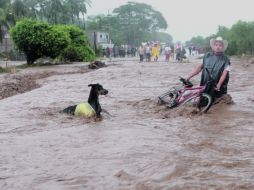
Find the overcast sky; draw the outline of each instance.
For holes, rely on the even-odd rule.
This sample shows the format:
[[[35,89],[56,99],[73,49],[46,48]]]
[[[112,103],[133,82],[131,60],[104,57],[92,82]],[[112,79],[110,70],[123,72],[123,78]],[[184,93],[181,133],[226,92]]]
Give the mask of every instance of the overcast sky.
[[[210,35],[216,33],[218,26],[221,25],[228,27],[230,27],[239,20],[248,21],[254,21],[254,0],[133,0],[131,1],[145,3],[150,5],[156,10],[161,12],[167,21],[168,25],[168,29],[166,31],[172,35],[174,41],[180,41],[184,42],[191,39],[191,37],[199,35],[205,37]],[[127,3],[129,0],[91,0],[91,7],[88,7],[88,15],[107,14],[108,12],[110,13],[116,8]]]

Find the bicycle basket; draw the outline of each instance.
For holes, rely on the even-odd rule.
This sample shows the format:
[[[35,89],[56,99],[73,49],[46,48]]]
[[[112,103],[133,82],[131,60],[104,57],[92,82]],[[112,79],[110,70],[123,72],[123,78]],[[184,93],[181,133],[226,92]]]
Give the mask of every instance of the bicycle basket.
[[[172,89],[163,94],[158,97],[158,103],[161,104],[165,104],[169,107],[173,107],[175,106],[177,97],[178,97],[177,90],[176,88],[172,88]]]

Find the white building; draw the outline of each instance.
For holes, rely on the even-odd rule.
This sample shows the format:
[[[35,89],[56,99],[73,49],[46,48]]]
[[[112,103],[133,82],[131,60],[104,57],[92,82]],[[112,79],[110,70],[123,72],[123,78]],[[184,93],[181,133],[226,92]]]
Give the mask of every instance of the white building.
[[[110,37],[109,33],[107,32],[97,31],[95,32],[91,32],[89,36],[89,38],[90,44],[94,45],[94,40],[95,40],[97,45],[99,45],[103,48],[108,48],[106,47],[112,48],[114,45],[111,40]]]

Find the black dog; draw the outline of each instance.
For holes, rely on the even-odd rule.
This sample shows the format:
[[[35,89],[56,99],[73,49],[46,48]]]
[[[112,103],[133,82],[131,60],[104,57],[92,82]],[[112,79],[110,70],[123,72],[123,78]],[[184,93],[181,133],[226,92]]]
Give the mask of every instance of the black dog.
[[[108,90],[104,89],[103,86],[97,83],[98,84],[90,84],[87,86],[91,87],[90,94],[88,99],[88,103],[83,103],[76,105],[70,106],[64,109],[63,112],[69,114],[75,115],[79,115],[89,117],[96,115],[98,117],[100,117],[100,114],[102,110],[99,101],[99,95],[104,95],[108,94]]]

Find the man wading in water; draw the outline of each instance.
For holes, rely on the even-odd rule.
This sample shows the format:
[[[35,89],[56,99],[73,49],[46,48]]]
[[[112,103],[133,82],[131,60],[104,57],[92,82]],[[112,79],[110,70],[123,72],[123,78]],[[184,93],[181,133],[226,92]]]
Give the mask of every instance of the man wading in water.
[[[213,101],[217,98],[221,97],[222,95],[227,94],[227,87],[229,79],[230,64],[230,60],[228,58],[224,53],[228,45],[227,41],[222,39],[222,37],[218,37],[216,39],[214,38],[213,37],[210,41],[210,45],[213,51],[213,52],[206,53],[203,59],[203,63],[197,66],[190,74],[187,78],[187,80],[189,80],[194,76],[198,74],[202,71],[201,80],[200,85],[205,85],[209,79],[209,76],[206,70],[207,68],[214,81],[215,85],[213,88],[213,86],[209,89],[208,89],[207,93],[210,94],[213,99]]]

